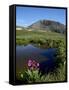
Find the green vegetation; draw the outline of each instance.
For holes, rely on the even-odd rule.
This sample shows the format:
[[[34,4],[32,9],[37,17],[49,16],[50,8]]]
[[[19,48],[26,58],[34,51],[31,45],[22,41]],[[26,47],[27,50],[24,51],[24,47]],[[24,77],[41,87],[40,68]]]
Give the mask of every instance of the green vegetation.
[[[52,32],[43,32],[38,30],[36,31],[28,31],[24,30],[18,31],[17,29],[16,34],[16,44],[20,45],[24,45],[31,44],[38,46],[36,47],[45,48],[57,48],[57,51],[55,56],[56,68],[54,72],[50,72],[47,74],[41,75],[41,71],[40,73],[39,70],[35,70],[31,71],[32,70],[27,69],[24,71],[19,73],[18,71],[17,76],[17,78],[22,81],[26,83],[31,83],[35,82],[33,83],[40,82],[49,82],[62,81],[66,81],[66,48],[65,35],[63,34]]]
[[[32,39],[30,38],[37,39],[41,39],[39,38],[43,39],[56,39],[54,40],[59,39],[64,39],[64,34],[62,34],[54,32],[49,31],[48,33],[48,31],[36,30],[37,31],[33,30],[32,31],[24,30],[16,30],[16,38],[27,39]],[[54,38],[54,37],[55,37],[56,38]]]
[[[57,68],[55,72],[51,72],[47,74],[41,75],[41,73],[39,73],[39,70],[34,70],[32,71],[28,69],[22,72],[18,73],[17,72],[17,76],[18,80],[20,80],[24,83],[31,83],[44,82],[53,82],[62,81],[66,81],[66,76],[65,69],[66,71],[66,66],[64,65],[65,66],[60,66],[60,68]]]
[[[16,44],[20,45],[24,44],[22,45],[33,44],[37,44],[35,45],[39,46],[43,48],[50,47],[57,47],[57,44],[58,46],[60,42],[63,42],[65,38],[63,34],[56,33],[52,32],[46,32],[42,31],[44,32],[38,30],[36,31],[32,31],[22,30],[18,31],[17,29],[16,34]],[[66,42],[64,42],[64,43],[65,43]]]

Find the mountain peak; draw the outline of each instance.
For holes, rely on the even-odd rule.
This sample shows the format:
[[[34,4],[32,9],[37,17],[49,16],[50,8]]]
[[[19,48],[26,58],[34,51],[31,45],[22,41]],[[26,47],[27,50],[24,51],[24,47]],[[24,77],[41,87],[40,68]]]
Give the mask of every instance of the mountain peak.
[[[27,28],[34,29],[38,30],[37,29],[41,30],[45,30],[50,31],[48,30],[53,31],[63,33],[65,32],[65,25],[60,23],[60,22],[55,21],[51,20],[47,20],[43,19],[44,20],[40,20],[34,23]]]

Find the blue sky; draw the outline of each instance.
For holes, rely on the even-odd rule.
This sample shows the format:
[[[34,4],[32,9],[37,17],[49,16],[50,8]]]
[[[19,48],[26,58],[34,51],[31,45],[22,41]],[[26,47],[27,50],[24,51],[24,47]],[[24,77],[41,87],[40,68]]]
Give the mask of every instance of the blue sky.
[[[65,9],[60,9],[46,8],[37,8],[31,7],[33,8],[29,7],[21,7],[17,6],[16,9],[16,25],[18,26],[22,26],[26,27],[39,20],[45,19],[48,20],[52,20],[57,21],[63,24],[66,24],[66,15],[65,17],[66,13]]]

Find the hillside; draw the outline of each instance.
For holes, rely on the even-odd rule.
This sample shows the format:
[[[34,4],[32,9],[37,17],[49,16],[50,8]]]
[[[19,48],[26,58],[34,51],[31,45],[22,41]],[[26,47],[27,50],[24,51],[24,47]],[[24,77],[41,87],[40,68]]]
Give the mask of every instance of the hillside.
[[[29,26],[28,25],[28,29],[43,30],[50,31],[61,33],[65,33],[65,25],[62,24],[58,22],[49,20],[40,20],[36,22]]]
[[[41,30],[45,31],[49,31],[54,32],[63,33],[63,35],[66,31],[66,26],[65,25],[60,23],[56,21],[48,20],[40,20],[36,22],[27,27],[22,26],[24,27],[18,26],[16,26],[16,30],[20,30],[18,29],[23,30],[28,30],[30,31],[37,30],[35,31],[39,30],[43,31]]]

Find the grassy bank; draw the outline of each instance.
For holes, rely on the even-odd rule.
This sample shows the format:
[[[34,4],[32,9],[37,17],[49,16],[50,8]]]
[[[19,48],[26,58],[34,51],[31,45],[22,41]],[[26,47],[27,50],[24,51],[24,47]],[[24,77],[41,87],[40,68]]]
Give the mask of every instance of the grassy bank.
[[[17,29],[16,34],[16,44],[21,45],[34,44],[35,44],[40,47],[44,48],[49,47],[58,47],[59,43],[61,43],[61,41],[64,45],[65,41],[65,38],[63,34],[56,33],[52,32],[47,32],[33,31],[28,31],[24,30],[18,31]]]

